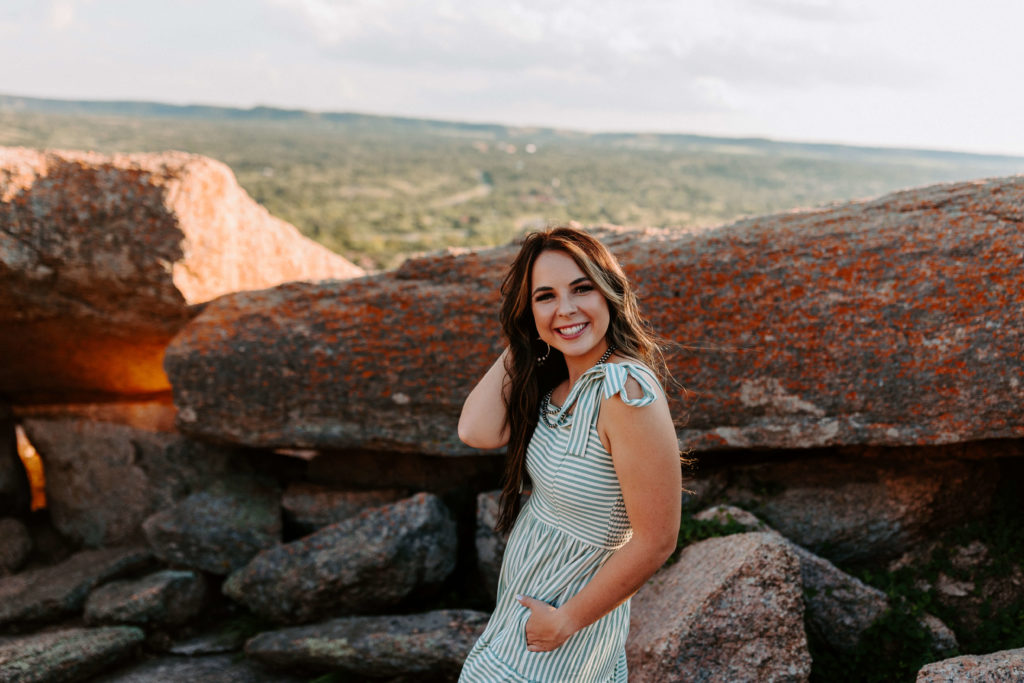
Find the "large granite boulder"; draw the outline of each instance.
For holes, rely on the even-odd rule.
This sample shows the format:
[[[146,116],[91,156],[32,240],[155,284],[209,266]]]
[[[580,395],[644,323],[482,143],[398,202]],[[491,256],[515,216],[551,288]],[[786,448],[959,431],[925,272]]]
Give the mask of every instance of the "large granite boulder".
[[[1024,680],[1024,648],[996,652],[982,655],[965,655],[927,664],[918,673],[915,683],[962,683],[966,682],[991,683],[1011,683]]]
[[[89,596],[84,607],[85,622],[91,624],[127,624],[164,626],[183,623],[199,614],[203,610],[207,589],[207,582],[204,575],[190,570],[162,570],[138,579],[112,581],[94,590]]]
[[[135,627],[125,626],[114,626],[90,629],[74,628],[37,634],[16,639],[0,644],[0,681],[7,683],[55,683],[83,681],[116,665],[136,655],[145,637],[143,631]]]
[[[389,505],[365,510],[357,516],[326,527],[306,537],[262,552],[246,566],[230,575],[223,585],[224,594],[248,607],[258,615],[283,623],[304,622],[346,614],[380,611],[394,606],[413,595],[421,595],[437,587],[455,568],[457,543],[455,522],[441,500],[432,494],[421,493]]]
[[[107,581],[139,571],[151,564],[152,556],[146,549],[130,547],[82,551],[59,564],[44,568],[21,572],[11,576],[0,578],[0,629],[17,628],[32,624],[56,620],[79,612],[93,588]]]
[[[759,517],[792,541],[838,563],[892,559],[912,547],[924,544],[951,525],[983,515],[990,509],[1002,471],[996,458],[970,458],[971,453],[996,455],[999,448],[986,444],[918,448],[852,448],[836,453],[818,453],[810,466],[806,457],[732,469],[723,497],[755,510]]]
[[[0,327],[0,391],[16,403],[66,399],[71,395],[146,394],[170,389],[161,367],[165,344],[194,313],[189,307],[232,291],[266,287],[292,280],[352,277],[363,273],[358,267],[299,234],[295,228],[269,215],[240,188],[230,170],[218,161],[179,152],[105,156],[98,153],[0,148]]]
[[[158,431],[73,415],[63,417],[29,418],[24,420],[24,429],[44,461],[47,490],[47,506],[54,525],[60,532],[80,545],[94,547],[124,543],[140,535],[142,523],[155,512],[168,508],[189,494],[209,485],[210,480],[227,472],[231,451],[200,443],[172,431]]]
[[[253,478],[236,476],[215,481],[207,490],[189,495],[172,507],[158,512],[144,521],[143,530],[150,547],[159,558],[174,566],[192,568],[223,575],[242,567],[260,551],[278,544],[282,539],[281,493],[275,486]]]
[[[798,558],[804,599],[805,621],[809,636],[837,651],[853,651],[858,647],[865,632],[893,606],[885,593],[844,572],[827,560],[786,539],[788,546]],[[695,515],[695,519],[716,521],[720,523],[733,522],[751,530],[778,533],[748,511],[726,505],[718,505],[706,509]],[[921,617],[921,625],[930,635],[935,652],[950,652],[957,647],[956,635],[936,617],[926,614]]]
[[[483,631],[490,616],[486,613],[469,610],[440,610],[420,614],[384,616],[344,617],[321,623],[262,633],[249,640],[245,648],[246,654],[258,661],[279,670],[319,672],[331,671],[374,678],[407,674],[422,674],[431,678],[446,675],[454,680],[471,648]]]
[[[808,681],[812,664],[803,627],[803,604],[799,559],[785,540],[772,533],[752,532],[708,539],[684,548],[676,563],[660,570],[632,599],[630,631],[626,647],[631,680],[640,683],[668,683],[683,680],[706,681]]]
[[[683,400],[683,392],[673,391],[673,410],[683,445],[700,450],[755,448],[805,448],[840,444],[926,445],[1023,436],[1024,367],[1018,353],[1024,342],[1024,272],[1018,255],[1024,250],[1024,176],[912,189],[876,199],[750,219],[704,231],[611,230],[601,233],[639,289],[643,309],[658,332],[685,345],[671,360],[671,369],[697,400]],[[210,304],[173,342],[166,357],[182,429],[194,434],[258,446],[389,449],[446,454],[469,453],[455,438],[460,402],[502,349],[497,320],[498,286],[515,247],[468,252],[453,252],[411,260],[394,272],[354,281],[287,285],[270,290],[226,296]]]

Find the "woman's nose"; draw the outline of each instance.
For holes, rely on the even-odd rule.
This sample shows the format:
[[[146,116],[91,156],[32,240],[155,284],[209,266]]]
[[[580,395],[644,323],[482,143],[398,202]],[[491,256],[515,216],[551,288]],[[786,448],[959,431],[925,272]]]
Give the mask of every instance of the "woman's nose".
[[[558,313],[563,314],[569,314],[573,313],[578,309],[571,297],[562,297],[559,301]]]

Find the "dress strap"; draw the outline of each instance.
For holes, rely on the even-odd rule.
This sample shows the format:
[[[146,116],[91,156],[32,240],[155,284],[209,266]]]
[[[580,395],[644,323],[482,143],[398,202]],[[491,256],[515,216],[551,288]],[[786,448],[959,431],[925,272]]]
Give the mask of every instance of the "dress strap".
[[[566,448],[566,453],[581,457],[585,456],[591,431],[599,416],[602,392],[606,400],[618,393],[625,404],[635,407],[642,407],[650,404],[658,397],[654,389],[658,382],[646,368],[636,363],[625,362],[599,364],[586,371],[577,381],[554,420],[559,421],[573,404],[577,405]],[[643,394],[640,398],[630,398],[627,393],[626,382],[629,377],[633,377],[641,387]]]

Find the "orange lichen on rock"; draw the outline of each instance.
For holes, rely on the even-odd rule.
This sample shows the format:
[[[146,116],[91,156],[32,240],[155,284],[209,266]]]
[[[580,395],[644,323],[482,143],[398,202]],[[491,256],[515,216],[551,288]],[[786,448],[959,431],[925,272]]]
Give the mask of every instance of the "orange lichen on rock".
[[[682,445],[700,450],[748,448],[803,448],[841,444],[920,445],[1024,436],[1024,350],[1024,176],[912,189],[877,199],[750,219],[704,231],[603,229],[599,232],[637,285],[642,309],[659,333],[681,345],[669,362],[685,392],[670,388]],[[468,453],[455,436],[462,399],[504,346],[497,323],[498,287],[515,247],[449,253],[412,259],[396,271],[353,281],[290,285],[216,299],[177,337],[166,355],[181,429],[203,437],[256,446],[389,449],[446,454]]]

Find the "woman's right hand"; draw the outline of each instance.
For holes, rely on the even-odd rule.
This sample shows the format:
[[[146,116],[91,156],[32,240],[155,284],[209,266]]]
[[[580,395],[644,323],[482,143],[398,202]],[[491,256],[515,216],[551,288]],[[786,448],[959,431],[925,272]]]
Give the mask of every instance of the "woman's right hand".
[[[505,446],[510,438],[506,416],[506,401],[510,382],[506,365],[510,349],[506,348],[476,385],[465,400],[458,425],[458,437],[468,446],[483,449],[496,449]]]

